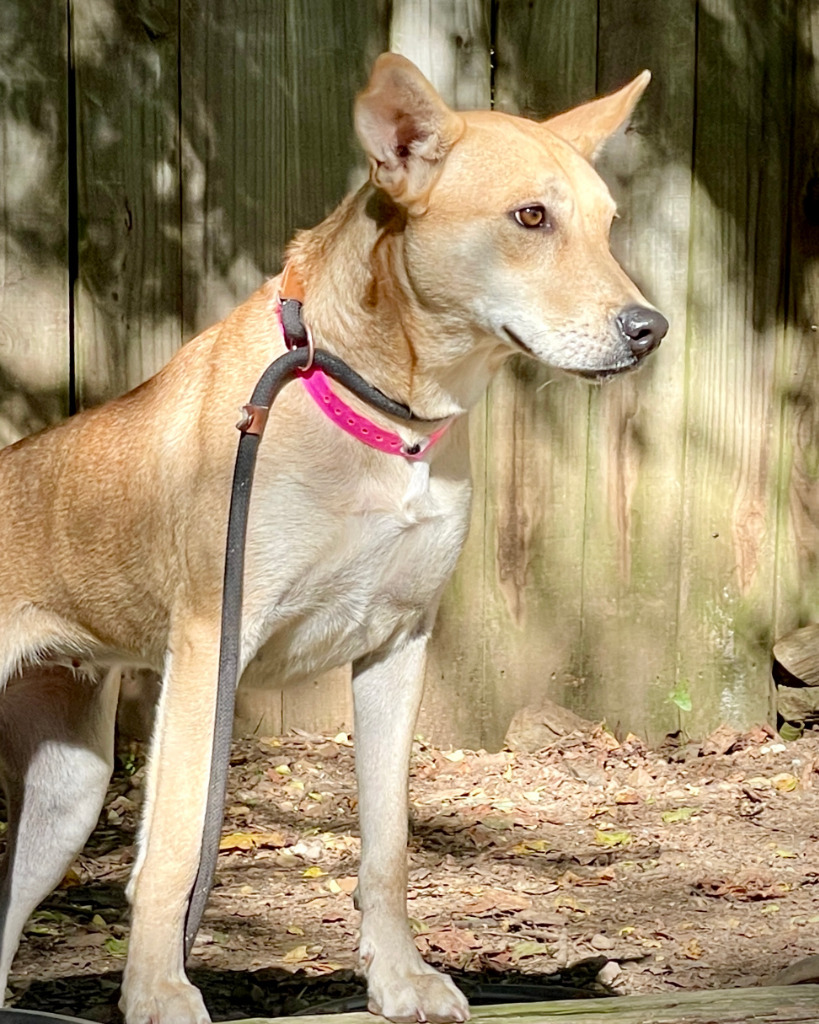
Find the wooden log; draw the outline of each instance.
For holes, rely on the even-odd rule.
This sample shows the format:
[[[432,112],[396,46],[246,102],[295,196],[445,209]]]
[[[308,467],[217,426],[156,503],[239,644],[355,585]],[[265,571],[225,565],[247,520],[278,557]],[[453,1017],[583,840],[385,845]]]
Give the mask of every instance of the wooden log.
[[[813,623],[796,630],[777,640],[773,648],[774,659],[793,677],[808,687],[819,686],[819,624]]]
[[[759,1024],[815,1024],[819,1016],[819,985],[666,993],[613,998],[517,1004],[472,1008],[472,1024],[532,1024],[543,1020],[566,1021],[574,1024],[654,1024],[745,1024],[751,1020]],[[238,1024],[372,1024],[373,1016],[367,1013],[293,1016],[285,1018],[252,1018]]]

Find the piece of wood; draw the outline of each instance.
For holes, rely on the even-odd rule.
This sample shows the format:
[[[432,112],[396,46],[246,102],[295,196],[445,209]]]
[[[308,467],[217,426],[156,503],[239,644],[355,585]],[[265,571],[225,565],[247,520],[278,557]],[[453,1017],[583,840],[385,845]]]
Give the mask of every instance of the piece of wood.
[[[480,744],[497,749],[516,710],[545,696],[567,705],[580,676],[574,656],[581,633],[581,568],[583,562],[585,483],[589,391],[579,382],[567,379],[535,363],[516,358],[503,369],[489,390],[486,421],[486,507],[478,524],[482,543],[482,631],[477,668],[488,699]],[[597,0],[563,1],[544,5],[498,5],[495,47],[495,104],[499,109],[543,118],[594,94]]]
[[[685,420],[685,381],[688,286],[687,271],[691,207],[691,120],[693,116],[696,60],[695,5],[692,0],[671,4],[632,0],[627,12],[617,0],[605,0],[599,6],[596,92],[607,94],[648,68],[654,75],[635,112],[630,128],[611,139],[596,164],[622,212],[612,229],[612,249],[626,272],[670,321],[669,335],[639,372],[618,378],[591,393],[586,469],[582,579],[582,638],[577,658],[585,685],[575,698],[575,708],[588,717],[604,718],[620,735],[632,730],[652,743],[678,728],[678,710],[671,700],[677,660],[677,616],[681,552],[680,537],[682,452],[679,443]]]
[[[788,273],[787,329],[778,369],[778,410],[782,419],[781,447],[778,453],[777,577],[775,583],[774,635],[780,636],[816,618],[819,605],[819,576],[816,557],[819,550],[819,345],[819,262],[816,257],[819,249],[819,121],[816,110],[819,93],[819,8],[810,0],[796,0],[793,46],[793,109],[790,135],[792,176],[786,211],[791,227]]]
[[[182,4],[181,99],[183,141],[183,235],[186,255],[183,303],[185,324],[198,330],[220,318],[281,267],[285,247],[297,230],[314,226],[341,200],[354,179],[361,180],[364,162],[352,128],[353,98],[366,82],[372,60],[388,44],[382,4],[375,0],[340,5],[332,0],[284,0],[274,3],[212,1]]]
[[[68,242],[68,127],[67,123],[68,69],[65,4],[40,4],[34,0],[16,0],[3,19],[2,74],[0,78],[0,286],[0,447],[64,417],[69,411],[70,365]]]
[[[184,284],[181,307],[186,330],[192,333],[221,318],[281,267],[284,249],[297,230],[315,225],[339,202],[354,181],[363,179],[363,158],[351,125],[355,93],[364,86],[374,57],[387,46],[387,30],[379,0],[340,5],[334,0],[287,0],[274,4],[216,1],[182,4],[181,40],[182,226]],[[277,733],[293,727],[332,730],[351,726],[348,668],[283,692],[271,677],[264,648],[249,666],[237,696],[236,733]]]
[[[675,726],[676,710],[666,699],[674,684],[680,451],[674,440],[682,424],[687,253],[690,189],[683,134],[692,110],[694,51],[693,3],[660,10],[655,3],[637,4],[638,14],[614,4],[559,4],[500,7],[496,48],[496,98],[498,105],[541,117],[618,86],[645,67],[656,67],[665,80],[651,88],[637,116],[640,131],[617,142],[604,170],[625,215],[615,245],[625,265],[677,328],[643,372],[596,390],[522,361],[501,376],[491,390],[494,450],[488,493],[485,607],[490,655],[486,660],[495,702],[491,746],[515,709],[545,694],[583,714],[656,739]],[[670,169],[660,155],[671,140],[680,154],[680,169]],[[607,47],[597,56],[597,36],[607,39]],[[675,51],[675,61],[665,60],[669,47]]]
[[[777,640],[773,648],[773,657],[793,677],[809,687],[819,686],[819,624],[813,623],[794,631]]]
[[[180,151],[178,73],[178,4],[173,0],[157,0],[151,4],[127,5],[71,4],[72,54],[75,71],[77,110],[78,279],[75,286],[75,341],[77,406],[92,406],[139,384],[166,363],[183,341],[181,310],[182,241],[180,233]]]
[[[543,1020],[566,1021],[572,1024],[652,1024],[747,1024],[751,1021],[761,1024],[814,1024],[819,1018],[819,985],[666,993],[625,997],[518,1004],[471,1008],[473,1024],[531,1024]],[[372,1024],[373,1016],[367,1013],[309,1015],[280,1018],[252,1018],[238,1024]]]
[[[481,746],[487,705],[485,677],[481,667],[484,638],[482,619],[482,527],[484,500],[486,406],[483,400],[470,416],[469,428],[475,486],[472,528],[457,571],[442,600],[429,653],[425,692],[417,728],[420,734],[436,742],[451,743],[456,736],[461,744]],[[462,109],[478,109],[490,106],[491,92],[489,52],[490,4],[485,0],[394,0],[390,28],[390,48],[413,60],[450,105]]]
[[[787,218],[782,217],[783,199],[789,192],[791,119],[771,111],[789,111],[793,82],[793,3],[782,1],[773,20],[764,6],[751,4],[740,18],[731,0],[715,0],[698,20],[696,136],[686,383],[686,428],[680,442],[684,449],[677,680],[690,693],[691,709],[681,716],[683,728],[695,737],[707,732],[721,719],[741,729],[773,718],[770,654],[776,597],[776,509],[781,420],[777,394],[789,375],[782,361],[784,301],[780,275],[787,260]]]

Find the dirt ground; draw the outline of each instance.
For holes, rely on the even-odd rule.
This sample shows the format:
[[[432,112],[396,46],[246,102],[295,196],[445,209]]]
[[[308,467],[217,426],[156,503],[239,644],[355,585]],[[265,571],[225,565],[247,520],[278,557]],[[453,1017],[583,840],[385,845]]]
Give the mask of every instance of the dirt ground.
[[[787,745],[761,729],[743,737],[722,728],[703,745],[650,751],[632,737],[621,743],[600,729],[568,735],[537,754],[436,749],[417,741],[412,764],[409,910],[418,946],[428,960],[451,971],[475,1000],[515,1001],[533,992],[543,998],[753,985],[801,958],[819,952],[819,733],[814,731]],[[328,1002],[336,1009],[361,1008],[361,987],[353,974],[357,916],[352,904],[359,853],[352,743],[344,734],[332,738],[302,735],[238,742],[234,748],[229,804],[215,889],[194,951],[192,972],[217,1020],[298,1012]],[[127,911],[122,890],[131,864],[143,772],[139,756],[121,756],[99,827],[57,892],[32,916],[11,979],[11,1004],[115,1023],[117,990],[127,942]]]

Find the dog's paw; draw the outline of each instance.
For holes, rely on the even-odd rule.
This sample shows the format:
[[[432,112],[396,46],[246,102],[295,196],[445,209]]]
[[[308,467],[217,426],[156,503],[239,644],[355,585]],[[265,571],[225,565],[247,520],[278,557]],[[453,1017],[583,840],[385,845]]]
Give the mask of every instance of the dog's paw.
[[[127,1024],[210,1024],[211,1020],[198,989],[185,979],[150,980],[145,986],[132,982],[124,984],[120,1007]]]
[[[413,973],[392,973],[387,977],[377,978],[371,974],[368,980],[368,1009],[394,1022],[429,1022],[433,1024],[445,1024],[468,1021],[470,1015],[467,999],[448,977],[423,964],[423,970]]]

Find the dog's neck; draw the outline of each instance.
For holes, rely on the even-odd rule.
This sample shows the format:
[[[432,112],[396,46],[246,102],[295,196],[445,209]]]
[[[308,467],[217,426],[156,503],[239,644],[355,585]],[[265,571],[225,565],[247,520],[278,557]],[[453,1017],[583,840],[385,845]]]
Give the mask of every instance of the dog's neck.
[[[313,229],[298,234],[287,256],[305,288],[304,316],[318,345],[336,354],[387,395],[408,405],[418,417],[435,421],[463,413],[479,399],[495,371],[509,353],[506,348],[465,327],[462,321],[446,313],[425,308],[412,286],[404,267],[404,215],[370,184],[348,197],[326,220]]]

